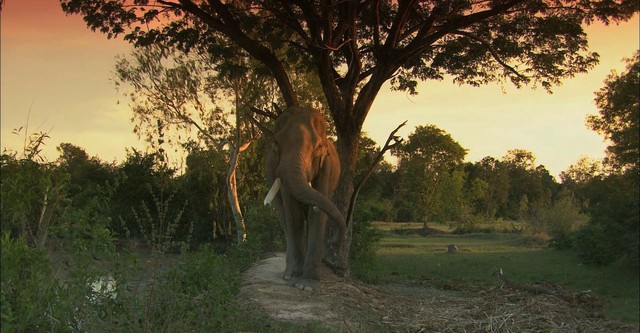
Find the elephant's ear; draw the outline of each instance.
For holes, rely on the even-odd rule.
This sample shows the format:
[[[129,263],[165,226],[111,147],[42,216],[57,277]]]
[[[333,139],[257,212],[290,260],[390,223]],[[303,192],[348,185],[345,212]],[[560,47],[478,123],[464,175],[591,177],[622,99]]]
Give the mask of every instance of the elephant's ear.
[[[322,142],[322,148],[321,146],[322,151],[320,153],[320,169],[323,169],[324,167],[324,163],[326,158],[329,154],[328,143],[329,145],[328,139],[324,138]]]
[[[317,134],[323,141],[327,139],[327,132],[328,126],[326,121],[320,112],[313,110],[315,111],[315,115],[313,115],[311,120],[312,124],[313,127]]]

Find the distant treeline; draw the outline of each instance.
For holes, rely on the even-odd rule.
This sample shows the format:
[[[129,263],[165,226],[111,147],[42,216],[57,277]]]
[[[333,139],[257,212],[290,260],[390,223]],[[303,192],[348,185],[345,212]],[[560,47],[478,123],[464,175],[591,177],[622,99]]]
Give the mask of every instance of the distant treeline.
[[[419,221],[427,223],[448,223],[458,232],[497,231],[486,226],[499,219],[519,222],[509,232],[524,232],[550,240],[559,247],[576,249],[586,262],[605,264],[625,257],[638,263],[638,173],[632,170],[618,172],[604,171],[599,162],[583,159],[561,174],[561,183],[556,182],[543,165],[536,165],[532,152],[514,149],[500,159],[486,157],[476,163],[463,162],[466,151],[445,132],[433,126],[419,126],[402,145],[393,150],[399,161],[397,167],[382,161],[359,194],[354,218],[355,223],[374,221]],[[35,246],[44,245],[49,237],[67,238],[98,237],[103,233],[115,239],[145,239],[150,245],[163,246],[162,250],[178,249],[180,243],[188,248],[204,243],[232,244],[235,232],[225,186],[228,158],[226,152],[191,148],[187,155],[183,172],[169,168],[160,154],[129,150],[126,160],[118,164],[104,162],[87,154],[81,147],[66,143],[59,146],[60,157],[54,163],[37,160],[37,154],[4,153],[1,160],[2,200],[2,232],[14,237],[22,236]],[[238,195],[249,224],[257,226],[264,217],[261,200],[266,192],[263,165],[265,142],[260,142],[243,153],[238,168]],[[357,169],[362,173],[369,167],[379,149],[370,138],[362,139]],[[274,230],[264,231],[277,238],[280,231],[276,225]],[[249,234],[249,241],[262,236]]]

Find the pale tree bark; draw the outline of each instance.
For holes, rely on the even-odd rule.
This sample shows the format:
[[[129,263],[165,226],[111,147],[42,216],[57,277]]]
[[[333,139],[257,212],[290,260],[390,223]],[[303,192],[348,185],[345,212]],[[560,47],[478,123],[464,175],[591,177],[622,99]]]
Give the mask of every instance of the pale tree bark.
[[[247,149],[251,142],[251,140],[241,145],[242,136],[241,135],[241,105],[240,88],[243,81],[240,77],[234,81],[235,99],[235,141],[231,146],[229,162],[229,168],[227,174],[227,192],[230,205],[236,228],[236,244],[239,245],[247,241],[246,223],[241,209],[237,191],[236,172],[240,153]]]
[[[242,213],[237,192],[236,173],[239,155],[250,143],[246,143],[243,147],[239,147],[238,144],[234,145],[230,156],[229,167],[227,174],[227,192],[230,205],[236,228],[236,244],[239,245],[247,241],[246,225],[244,217]],[[238,128],[235,132],[239,132]]]

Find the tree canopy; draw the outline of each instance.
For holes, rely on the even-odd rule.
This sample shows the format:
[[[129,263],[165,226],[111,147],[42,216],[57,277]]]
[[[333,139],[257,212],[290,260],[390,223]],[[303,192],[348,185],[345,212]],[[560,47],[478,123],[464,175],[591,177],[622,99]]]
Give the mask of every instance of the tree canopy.
[[[614,1],[520,0],[489,1],[385,1],[379,0],[357,1],[299,1],[143,0],[60,0],[65,12],[82,15],[90,28],[114,37],[121,36],[137,45],[170,44],[188,50],[194,47],[203,47],[217,56],[213,61],[223,62],[228,55],[240,48],[264,65],[274,76],[288,105],[298,104],[297,94],[290,78],[293,72],[313,68],[320,80],[339,134],[348,130],[359,130],[375,97],[385,81],[391,80],[393,88],[416,93],[417,80],[438,79],[450,74],[456,82],[477,85],[495,81],[510,81],[517,86],[530,83],[549,89],[562,79],[583,72],[597,64],[597,55],[587,50],[587,40],[581,24],[598,20],[607,23],[625,20],[632,16],[638,7],[637,1],[627,0]]]

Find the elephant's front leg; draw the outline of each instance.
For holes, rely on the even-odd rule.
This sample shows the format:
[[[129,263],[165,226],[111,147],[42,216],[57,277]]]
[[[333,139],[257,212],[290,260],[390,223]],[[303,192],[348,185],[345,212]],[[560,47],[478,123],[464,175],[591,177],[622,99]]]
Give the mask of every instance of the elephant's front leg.
[[[317,289],[320,284],[320,272],[322,261],[324,247],[325,229],[327,219],[327,215],[325,213],[316,211],[310,207],[308,215],[308,222],[307,226],[308,230],[307,239],[307,249],[304,264],[302,278],[295,280],[295,286],[304,290],[310,290]]]
[[[282,208],[281,220],[285,235],[287,249],[286,256],[286,267],[283,276],[284,280],[289,280],[293,277],[299,277],[303,275],[304,256],[306,244],[305,240],[304,219],[304,214],[301,206],[297,201],[287,194],[287,192],[284,188],[280,197],[280,202],[275,202],[276,208],[279,204]]]

